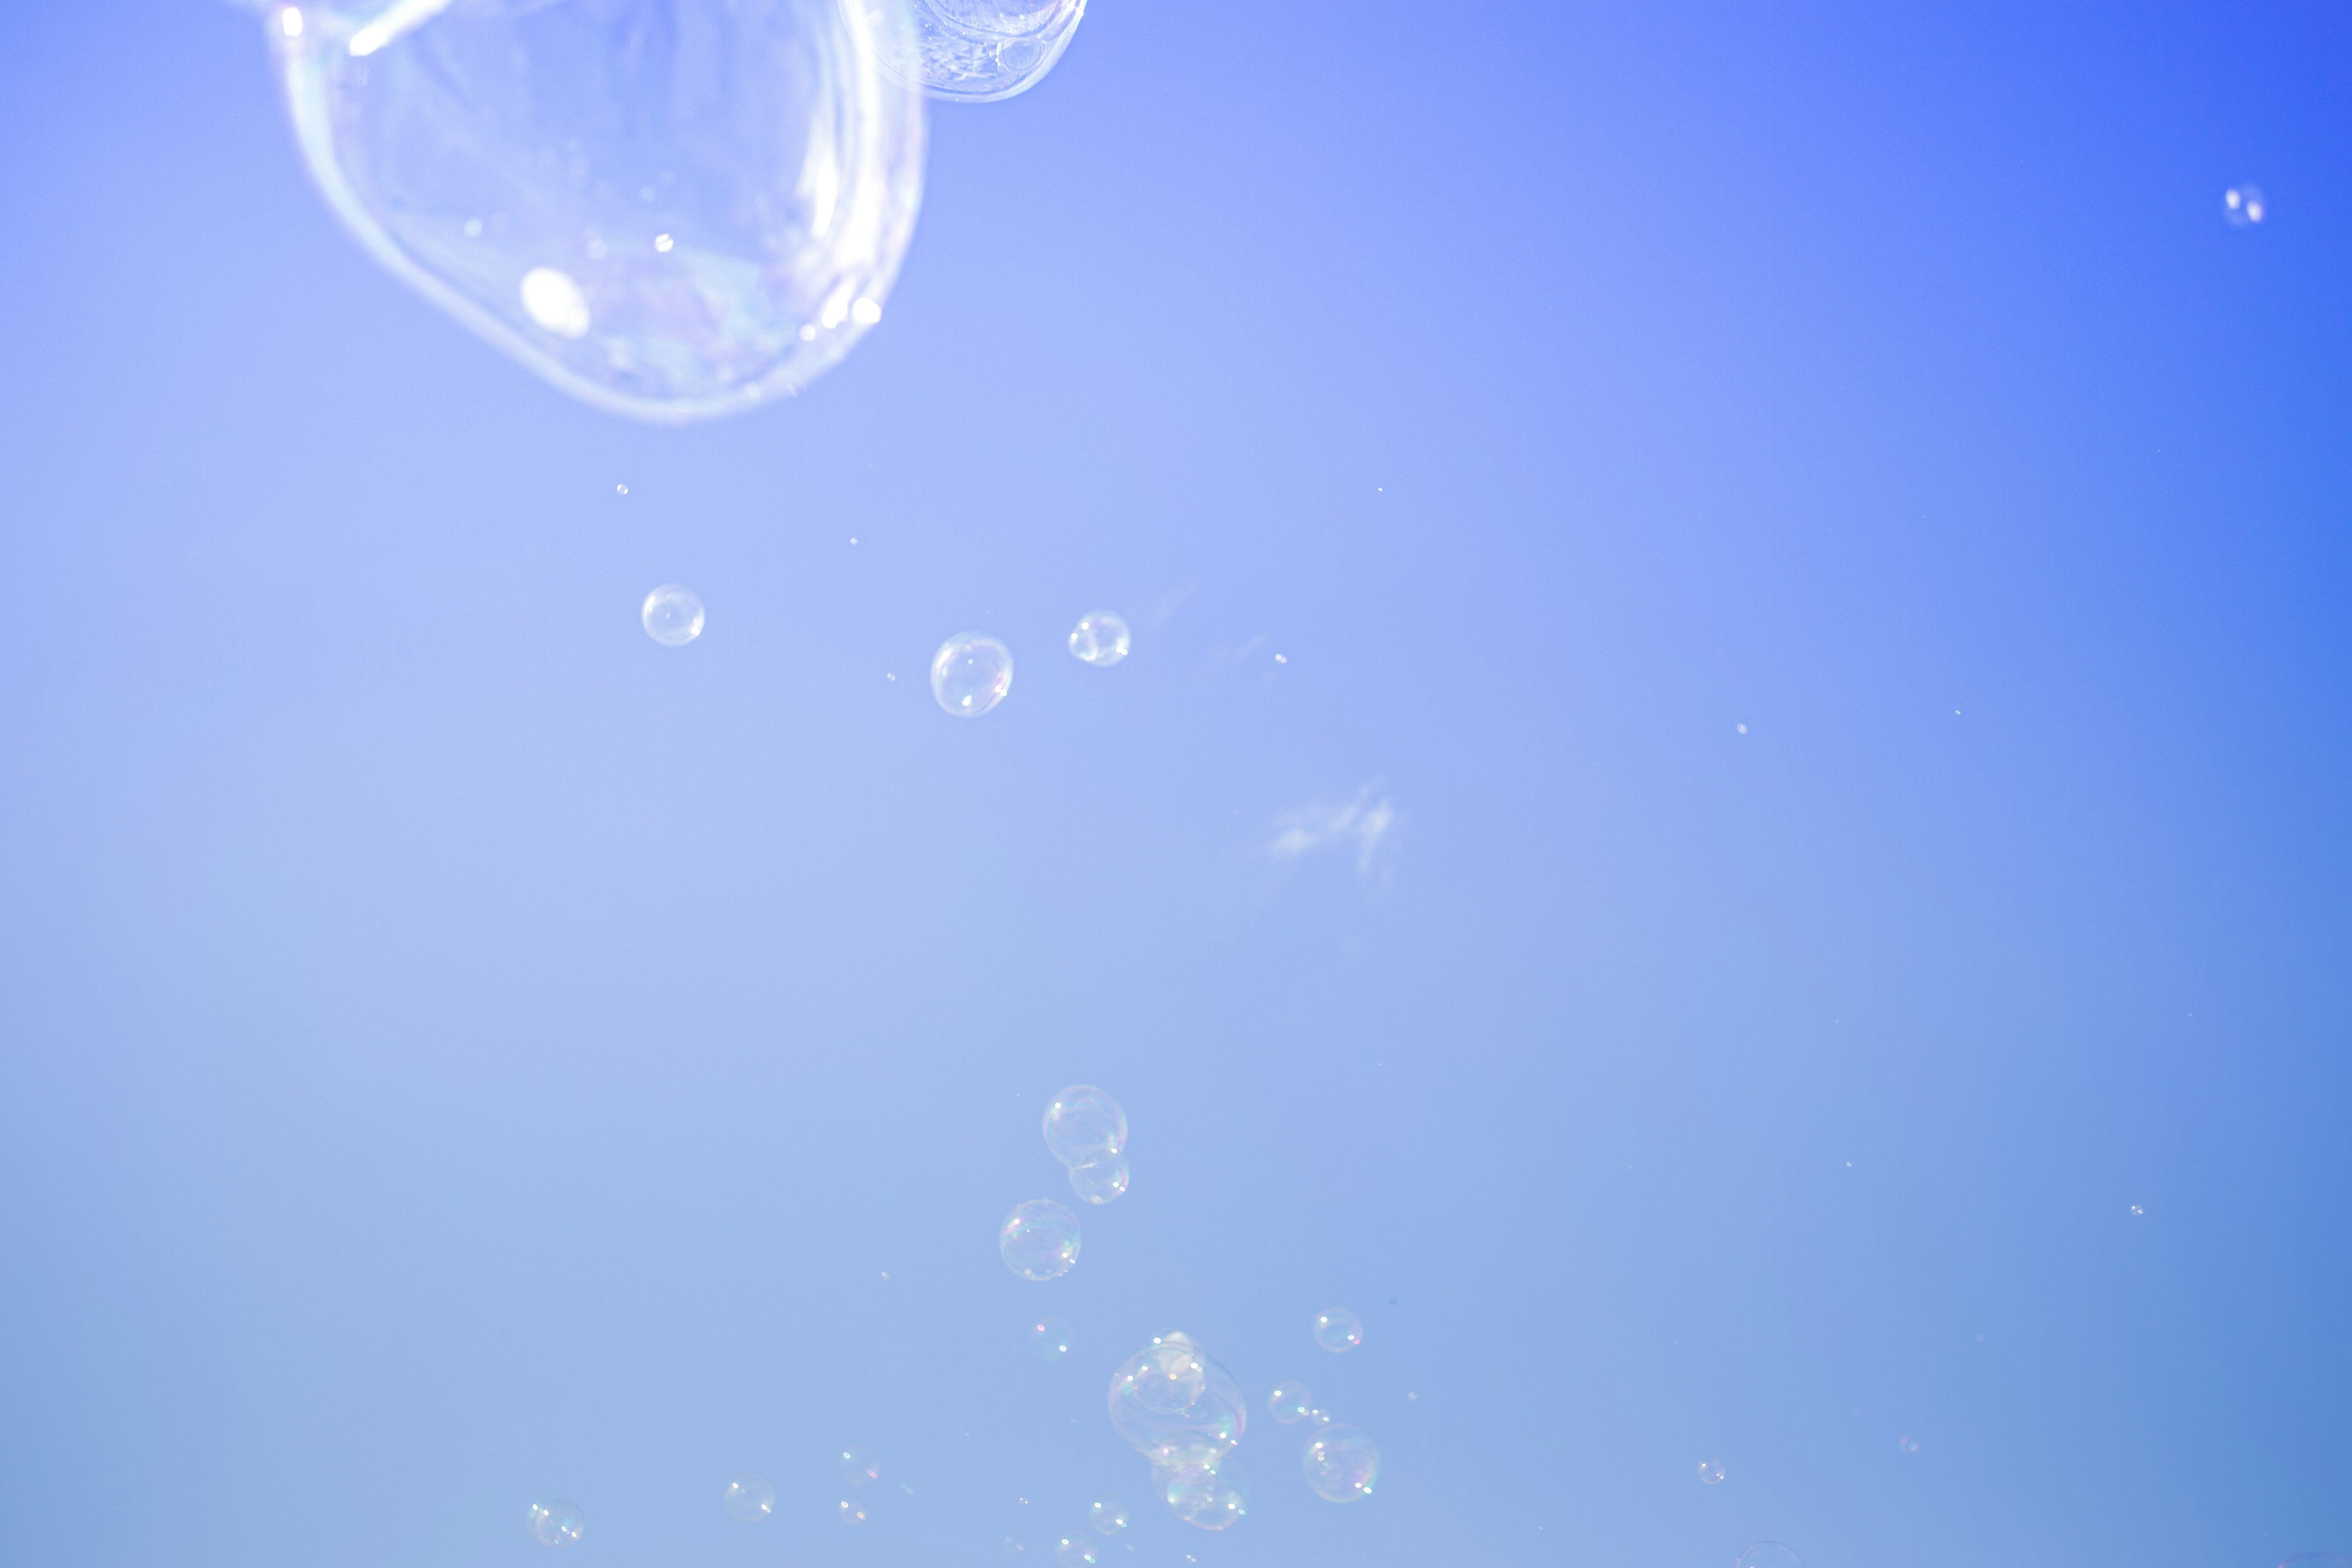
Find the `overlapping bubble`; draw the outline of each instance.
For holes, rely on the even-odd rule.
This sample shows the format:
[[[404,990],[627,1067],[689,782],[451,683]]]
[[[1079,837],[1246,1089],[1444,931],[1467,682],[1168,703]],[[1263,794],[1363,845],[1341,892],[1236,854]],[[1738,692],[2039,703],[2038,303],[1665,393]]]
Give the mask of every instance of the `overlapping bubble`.
[[[1043,1118],[1043,1134],[1049,1151],[1067,1168],[1073,1190],[1090,1204],[1108,1204],[1126,1193],[1131,1173],[1123,1152],[1129,1135],[1127,1118],[1118,1101],[1103,1089],[1087,1084],[1066,1088],[1050,1100]]]
[[[1230,1374],[1181,1332],[1155,1337],[1115,1371],[1108,1390],[1108,1410],[1114,1428],[1152,1466],[1156,1489],[1180,1519],[1205,1529],[1223,1530],[1244,1516],[1248,1506],[1247,1486],[1226,1462],[1246,1430],[1245,1400]]]
[[[869,17],[865,35],[873,40],[882,68],[901,81],[940,99],[972,102],[1000,100],[1032,88],[1051,70],[1067,47],[1084,14],[1087,0],[914,0],[914,30],[882,26]],[[866,11],[875,0],[842,0],[852,14]]]

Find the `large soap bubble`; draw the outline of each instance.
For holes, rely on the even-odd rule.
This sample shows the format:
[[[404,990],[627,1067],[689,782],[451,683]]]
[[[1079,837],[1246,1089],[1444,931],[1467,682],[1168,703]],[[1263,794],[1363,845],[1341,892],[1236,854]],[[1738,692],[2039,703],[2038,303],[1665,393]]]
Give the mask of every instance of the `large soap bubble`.
[[[1246,1428],[1245,1401],[1232,1375],[1180,1332],[1158,1337],[1116,1370],[1108,1393],[1111,1422],[1122,1436],[1158,1469],[1181,1473],[1215,1468],[1240,1441]]]
[[[1046,1198],[1020,1203],[1008,1215],[1000,1228],[1000,1252],[1007,1267],[1024,1279],[1042,1282],[1066,1275],[1077,1260],[1082,1240],[1076,1218],[1066,1206]]]
[[[1066,1166],[1076,1166],[1122,1152],[1129,1133],[1122,1107],[1107,1091],[1089,1085],[1074,1085],[1060,1091],[1049,1101],[1043,1117],[1043,1135],[1051,1153]]]
[[[603,409],[677,423],[743,409],[796,392],[841,359],[880,315],[909,238],[919,200],[924,140],[920,100],[887,78],[877,61],[916,47],[908,0],[329,0],[273,6],[264,17],[298,144],[328,204],[379,262],[477,332],[566,391]]]
[[[1338,1503],[1370,1498],[1377,1482],[1381,1458],[1374,1439],[1355,1427],[1337,1424],[1319,1427],[1306,1442],[1301,1459],[1309,1485],[1320,1498]]]
[[[914,27],[883,26],[881,18],[867,16],[866,34],[884,69],[904,83],[948,100],[989,101],[1012,97],[1034,85],[1050,71],[1067,46],[1084,15],[1087,0],[913,0]],[[846,12],[862,16],[875,9],[876,0],[841,0]]]

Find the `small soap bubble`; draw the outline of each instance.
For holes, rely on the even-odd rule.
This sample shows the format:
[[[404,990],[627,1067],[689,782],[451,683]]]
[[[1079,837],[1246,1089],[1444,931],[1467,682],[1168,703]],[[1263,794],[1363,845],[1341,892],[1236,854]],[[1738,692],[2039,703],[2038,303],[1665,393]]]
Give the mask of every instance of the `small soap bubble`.
[[[579,1543],[584,1532],[584,1520],[577,1506],[560,1497],[535,1501],[530,1505],[527,1516],[528,1528],[535,1540],[547,1546],[561,1547]]]
[[[1103,1089],[1087,1084],[1066,1087],[1050,1100],[1043,1117],[1043,1135],[1049,1151],[1067,1167],[1121,1152],[1129,1141],[1128,1121],[1118,1102]]]
[[[2129,1205],[2131,1215],[2137,1216],[2144,1216],[2145,1211],[2142,1205],[2136,1204]]]
[[[1375,1441],[1366,1434],[1349,1426],[1335,1425],[1320,1427],[1307,1439],[1303,1451],[1303,1466],[1308,1483],[1319,1497],[1336,1502],[1358,1500],[1371,1496],[1378,1479],[1381,1456]]]
[[[749,1521],[763,1520],[771,1516],[774,1508],[776,1495],[773,1486],[765,1476],[748,1472],[732,1477],[727,1483],[723,1496],[727,1510],[736,1518]]]
[[[1033,1353],[1045,1362],[1058,1362],[1068,1354],[1073,1345],[1074,1334],[1072,1324],[1056,1317],[1046,1317],[1036,1321],[1029,1331],[1029,1343]]]
[[[1277,1422],[1286,1425],[1295,1424],[1304,1420],[1314,1406],[1312,1394],[1304,1384],[1294,1382],[1286,1382],[1276,1386],[1269,1395],[1268,1404],[1269,1412]]]
[[[867,1516],[863,1507],[852,1500],[845,1499],[838,1503],[837,1516],[845,1525],[855,1525],[866,1522]]]
[[[1163,1468],[1163,1498],[1175,1516],[1188,1524],[1217,1532],[1230,1527],[1247,1515],[1250,1500],[1248,1484],[1237,1467],[1229,1460],[1221,1463]]]
[[[1919,1450],[1919,1445],[1915,1438],[1906,1436],[1897,1438],[1897,1451],[1904,1454],[1916,1454]]]
[[[1697,1477],[1703,1484],[1710,1486],[1719,1484],[1725,1478],[1725,1471],[1720,1460],[1704,1459],[1697,1464]]]
[[[1362,1325],[1356,1313],[1343,1307],[1335,1307],[1318,1314],[1314,1322],[1314,1338],[1320,1347],[1332,1353],[1343,1353],[1360,1346],[1363,1339]]]
[[[863,1447],[853,1445],[843,1448],[838,1457],[839,1470],[843,1479],[852,1486],[862,1486],[879,1479],[881,1473],[875,1457]]]
[[[949,638],[938,650],[931,664],[931,683],[936,700],[946,711],[957,717],[977,717],[989,711],[1009,693],[1014,668],[1010,651],[1002,641],[983,634],[966,632]]]
[[[1131,631],[1124,619],[1113,611],[1095,611],[1082,617],[1067,639],[1071,653],[1084,662],[1102,668],[1114,665],[1126,658],[1131,647]]]
[[[2233,227],[2262,224],[2266,215],[2265,199],[2259,188],[2251,184],[2240,184],[2225,191],[2223,201],[2225,220]]]
[[[1054,1558],[1060,1568],[1095,1568],[1099,1559],[1094,1544],[1080,1538],[1064,1536],[1057,1544]]]
[[[1777,1542],[1767,1542],[1751,1544],[1735,1559],[1734,1568],[1803,1568],[1802,1559],[1790,1547]]]
[[[1069,1166],[1069,1178],[1074,1190],[1087,1202],[1097,1205],[1107,1204],[1124,1194],[1129,1186],[1130,1173],[1125,1155],[1115,1153]]]
[[[1050,1280],[1067,1273],[1078,1258],[1081,1244],[1080,1230],[1075,1214],[1051,1199],[1037,1199],[1017,1205],[1000,1227],[1000,1252],[1008,1268],[1022,1278],[1035,1281]]]
[[[696,594],[682,585],[672,584],[656,587],[645,598],[640,616],[647,635],[659,645],[670,647],[681,647],[696,639],[705,628],[705,607]]]
[[[1117,1500],[1106,1498],[1095,1500],[1088,1509],[1089,1526],[1098,1534],[1108,1537],[1118,1533],[1126,1528],[1129,1521],[1124,1505]]]
[[[886,72],[937,99],[991,102],[1024,92],[1048,73],[1066,49],[1084,13],[1087,0],[914,0],[915,31],[877,26],[870,30],[877,58]],[[866,9],[874,0],[844,0],[845,6]]]

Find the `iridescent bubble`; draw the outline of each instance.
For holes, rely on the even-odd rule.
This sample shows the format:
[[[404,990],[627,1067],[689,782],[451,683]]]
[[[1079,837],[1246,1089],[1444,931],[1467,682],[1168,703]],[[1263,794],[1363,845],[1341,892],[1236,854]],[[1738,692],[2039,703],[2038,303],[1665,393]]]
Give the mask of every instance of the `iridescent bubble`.
[[[1354,1312],[1343,1307],[1335,1307],[1317,1315],[1313,1330],[1315,1340],[1320,1347],[1334,1353],[1343,1353],[1362,1344],[1363,1331],[1360,1321]]]
[[[1075,1214],[1051,1199],[1037,1199],[1017,1205],[1000,1227],[1000,1252],[1008,1268],[1023,1278],[1034,1281],[1050,1280],[1067,1273],[1077,1259],[1082,1241]]]
[[[746,1472],[731,1478],[727,1484],[723,1496],[727,1510],[736,1518],[750,1521],[764,1520],[773,1512],[776,1492],[769,1479],[757,1473]]]
[[[1081,1538],[1063,1537],[1058,1543],[1054,1556],[1059,1568],[1095,1568],[1099,1559],[1094,1544]]]
[[[900,80],[946,100],[987,101],[1008,98],[1028,89],[1047,74],[1068,44],[1083,15],[1087,0],[915,0],[915,32],[876,25],[870,27],[883,68]],[[854,11],[870,5],[872,0],[842,0]]]
[[[1334,1502],[1353,1501],[1371,1496],[1378,1479],[1381,1459],[1379,1448],[1371,1437],[1353,1426],[1335,1425],[1321,1427],[1307,1439],[1301,1461],[1309,1484],[1318,1496]]]
[[[1698,1478],[1703,1484],[1711,1486],[1718,1484],[1725,1479],[1725,1469],[1719,1460],[1704,1459],[1698,1462],[1697,1470]]]
[[[1123,1154],[1111,1154],[1069,1166],[1069,1178],[1074,1190],[1087,1202],[1100,1205],[1114,1201],[1128,1190],[1130,1179],[1129,1163]]]
[[[1165,1502],[1181,1521],[1213,1532],[1227,1529],[1245,1516],[1249,1506],[1248,1482],[1236,1465],[1227,1460],[1214,1464],[1160,1469],[1159,1473]]]
[[[1269,1412],[1277,1422],[1287,1425],[1304,1420],[1314,1404],[1311,1394],[1304,1384],[1294,1382],[1286,1382],[1276,1386],[1269,1395],[1268,1404]]]
[[[2260,189],[2251,184],[2232,186],[2225,192],[2223,201],[2225,220],[2232,226],[2244,226],[2262,224],[2266,216],[2266,203]]]
[[[1116,1500],[1106,1498],[1095,1500],[1089,1507],[1089,1525],[1097,1533],[1106,1537],[1114,1535],[1125,1529],[1129,1521],[1124,1505]]]
[[[867,1516],[862,1505],[849,1499],[844,1499],[838,1504],[837,1516],[845,1525],[855,1525],[866,1522]]]
[[[1123,1152],[1129,1138],[1128,1121],[1120,1104],[1106,1091],[1089,1085],[1076,1085],[1064,1089],[1050,1100],[1043,1117],[1043,1133],[1049,1151],[1067,1167]]]
[[[1083,616],[1068,637],[1070,652],[1082,661],[1103,668],[1121,661],[1131,649],[1131,633],[1126,621],[1113,611],[1096,611]]]
[[[1180,1332],[1160,1336],[1123,1363],[1114,1373],[1108,1391],[1108,1410],[1115,1429],[1156,1468],[1178,1472],[1215,1466],[1240,1440],[1246,1427],[1244,1399],[1230,1373]]]
[[[672,584],[656,587],[645,598],[640,616],[647,635],[659,645],[671,647],[681,647],[696,639],[704,628],[706,617],[704,605],[696,594],[683,585]]]
[[[924,137],[921,101],[888,78],[878,61],[918,52],[919,34],[909,0],[581,0],[561,5],[516,0],[329,0],[276,9],[265,23],[297,143],[320,194],[359,242],[395,276],[550,382],[603,409],[667,423],[745,409],[793,394],[839,361],[880,316],[912,231],[921,190]]]
[[[1033,1353],[1045,1362],[1057,1362],[1065,1358],[1072,1348],[1074,1334],[1072,1324],[1056,1317],[1046,1317],[1036,1321],[1029,1331],[1029,1343]]]
[[[578,1543],[585,1531],[583,1517],[576,1505],[559,1497],[536,1500],[528,1508],[527,1525],[534,1539],[546,1546],[562,1547]]]
[[[1906,1436],[1898,1438],[1896,1447],[1898,1452],[1906,1454],[1916,1454],[1920,1447],[1915,1438]]]
[[[1780,1543],[1768,1542],[1751,1544],[1735,1559],[1734,1568],[1803,1568],[1802,1560],[1793,1550]]]
[[[931,664],[931,683],[936,700],[944,710],[957,717],[978,717],[994,708],[1010,690],[1013,670],[1012,656],[1003,642],[983,634],[966,632],[949,638],[938,650]]]
[[[839,1454],[838,1464],[842,1479],[851,1486],[862,1486],[879,1479],[881,1473],[875,1457],[863,1447],[853,1445],[844,1448]]]

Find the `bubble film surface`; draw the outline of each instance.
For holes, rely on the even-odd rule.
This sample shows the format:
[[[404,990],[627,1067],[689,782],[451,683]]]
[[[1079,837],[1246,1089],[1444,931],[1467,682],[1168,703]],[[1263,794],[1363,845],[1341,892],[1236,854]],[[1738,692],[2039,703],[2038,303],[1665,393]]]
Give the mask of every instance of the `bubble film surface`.
[[[1051,70],[1073,37],[1085,11],[1086,0],[912,0],[913,28],[869,22],[865,35],[873,40],[881,67],[897,79],[939,99],[972,102],[1000,100],[1032,88]],[[863,13],[871,7],[874,0],[841,0],[848,10]]]
[[[1077,1260],[1082,1242],[1076,1215],[1064,1205],[1046,1198],[1019,1204],[1006,1217],[1000,1229],[1000,1253],[1008,1268],[1024,1279],[1042,1282],[1066,1275]]]

